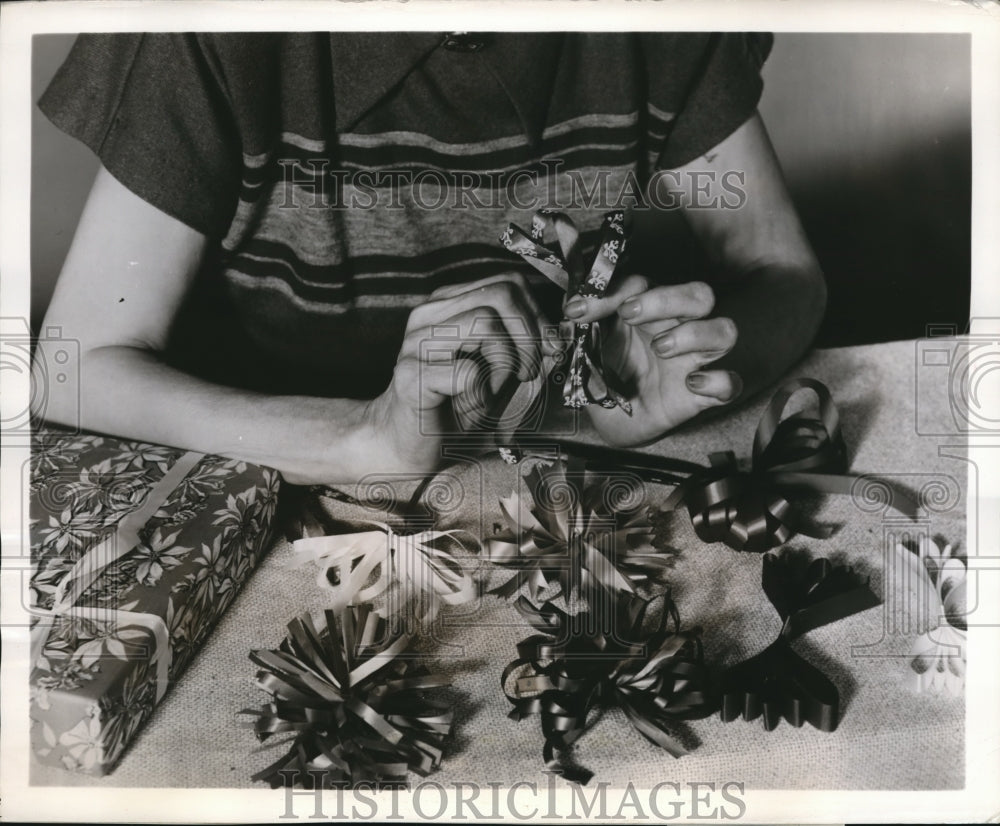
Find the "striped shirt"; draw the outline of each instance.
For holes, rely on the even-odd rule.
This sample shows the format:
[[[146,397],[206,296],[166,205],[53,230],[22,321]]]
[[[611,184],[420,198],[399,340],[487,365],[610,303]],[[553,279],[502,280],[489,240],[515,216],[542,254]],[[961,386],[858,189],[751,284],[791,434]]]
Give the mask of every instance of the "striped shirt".
[[[214,380],[266,390],[364,397],[382,391],[390,377],[407,315],[436,288],[524,267],[496,241],[508,221],[526,226],[535,208],[561,208],[589,238],[607,209],[644,203],[654,170],[675,168],[707,152],[752,115],[761,91],[760,68],[771,45],[769,35],[676,33],[623,34],[515,33],[482,35],[480,51],[456,50],[441,32],[400,33],[83,34],[38,105],[54,123],[92,148],[112,175],[148,202],[209,237],[211,250],[173,333],[169,352],[177,364]],[[558,297],[539,283],[541,298],[553,307]]]

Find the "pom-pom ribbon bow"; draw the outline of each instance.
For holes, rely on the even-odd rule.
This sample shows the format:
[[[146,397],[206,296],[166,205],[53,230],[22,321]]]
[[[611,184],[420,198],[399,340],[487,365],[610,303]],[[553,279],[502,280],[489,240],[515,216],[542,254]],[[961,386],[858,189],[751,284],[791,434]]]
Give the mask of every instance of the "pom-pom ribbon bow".
[[[252,650],[249,658],[261,668],[256,684],[274,698],[260,709],[247,709],[240,713],[258,717],[252,724],[260,741],[286,732],[292,735],[276,745],[291,745],[286,755],[253,776],[275,788],[300,783],[308,787],[333,788],[342,784],[402,782],[410,770],[422,776],[437,768],[442,756],[442,744],[452,727],[452,712],[447,706],[434,704],[423,698],[424,690],[449,684],[447,679],[413,667],[412,662],[398,659],[411,640],[391,629],[385,619],[367,606],[358,606],[339,612],[325,611],[325,628],[317,629],[308,614],[289,623],[287,636],[278,650]]]
[[[533,505],[529,508],[517,493],[499,500],[508,528],[483,542],[486,558],[494,564],[520,569],[517,575],[489,592],[509,598],[525,583],[532,600],[538,601],[543,590],[556,582],[567,599],[573,591],[592,594],[596,588],[633,592],[636,586],[657,578],[673,561],[669,555],[654,550],[651,546],[653,531],[647,519],[645,501],[628,502],[635,492],[617,486],[613,479],[603,477],[585,487],[584,460],[571,456],[565,462],[560,459],[548,464],[538,463],[524,477]]]
[[[584,264],[579,231],[568,217],[561,213],[543,210],[533,216],[530,235],[515,225],[510,223],[499,239],[508,250],[517,254],[570,296],[603,297],[623,257],[627,244],[626,214],[622,211],[609,212],[604,219],[596,252],[589,268]],[[564,404],[569,407],[578,408],[595,403],[607,408],[620,407],[631,416],[632,408],[626,397],[628,390],[624,381],[603,362],[600,325],[596,322],[574,324],[572,349],[563,389]],[[548,230],[558,244],[558,250],[541,243]]]
[[[539,713],[545,740],[542,754],[548,769],[571,781],[586,784],[593,774],[582,767],[567,765],[555,752],[565,752],[593,723],[592,712],[600,707],[616,706],[622,709],[635,728],[645,737],[677,758],[688,750],[668,731],[674,721],[703,717],[715,710],[707,690],[707,677],[697,630],[681,631],[677,610],[667,594],[647,602],[635,596],[620,593],[596,598],[589,610],[571,616],[548,601],[537,608],[522,596],[514,605],[539,633],[518,643],[518,658],[506,667],[500,681],[513,708],[509,716],[516,720]],[[647,608],[654,600],[663,603],[659,622],[651,632],[642,629]],[[508,691],[509,681],[513,680],[513,691]]]

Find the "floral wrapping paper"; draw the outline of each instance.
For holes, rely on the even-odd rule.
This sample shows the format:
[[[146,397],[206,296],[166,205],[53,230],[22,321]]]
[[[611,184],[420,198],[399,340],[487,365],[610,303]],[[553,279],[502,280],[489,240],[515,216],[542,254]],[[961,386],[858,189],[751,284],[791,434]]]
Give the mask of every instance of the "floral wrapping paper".
[[[31,591],[36,617],[32,635],[41,642],[31,673],[31,737],[33,750],[41,762],[95,775],[107,775],[151,712],[164,688],[154,659],[166,658],[167,686],[181,674],[270,545],[280,476],[274,470],[215,456],[194,457],[194,465],[138,531],[138,543],[105,568],[75,602],[77,613],[59,611],[50,616],[60,583],[94,546],[115,538],[122,520],[145,502],[152,489],[185,454],[182,450],[86,434],[69,434],[45,427],[34,433],[30,477],[30,537],[33,568]],[[169,652],[158,651],[154,634],[134,617],[158,616],[167,632]]]

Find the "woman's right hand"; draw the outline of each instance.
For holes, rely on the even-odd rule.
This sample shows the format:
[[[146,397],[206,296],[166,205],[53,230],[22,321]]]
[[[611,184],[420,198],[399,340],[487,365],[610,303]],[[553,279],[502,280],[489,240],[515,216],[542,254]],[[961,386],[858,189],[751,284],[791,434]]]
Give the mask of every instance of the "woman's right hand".
[[[552,356],[561,346],[557,335],[542,336],[544,318],[522,275],[506,274],[436,290],[425,303],[411,311],[390,387],[369,404],[366,419],[373,431],[371,439],[387,472],[431,473],[441,463],[440,446],[443,436],[476,429],[503,411],[495,410],[499,391],[510,381],[532,381],[543,368],[543,356]]]
[[[53,384],[32,397],[32,412],[55,423],[137,440],[230,457],[277,469],[288,483],[348,485],[377,474],[428,473],[439,465],[441,437],[453,429],[453,406],[476,417],[478,408],[491,403],[478,381],[495,390],[510,376],[512,382],[538,375],[541,349],[541,315],[521,276],[500,276],[438,291],[411,314],[391,387],[375,401],[262,393],[216,384],[180,371],[161,358],[174,320],[201,268],[207,238],[140,198],[102,168],[98,173],[42,327],[61,329],[62,340],[79,343],[79,381]]]

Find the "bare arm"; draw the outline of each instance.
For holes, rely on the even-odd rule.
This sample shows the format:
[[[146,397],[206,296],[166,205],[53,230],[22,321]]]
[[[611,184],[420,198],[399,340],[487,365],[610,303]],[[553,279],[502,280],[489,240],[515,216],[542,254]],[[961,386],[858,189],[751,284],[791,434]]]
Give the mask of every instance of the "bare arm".
[[[159,359],[173,320],[196,273],[207,243],[202,235],[143,201],[101,168],[86,205],[44,322],[61,328],[63,337],[80,341],[79,424],[86,429],[253,461],[279,469],[291,482],[348,477],[365,454],[363,403],[301,397],[269,397],[210,384],[168,367]],[[55,385],[48,388],[46,409],[35,412],[56,423],[76,424],[76,401]],[[336,444],[335,452],[316,448]]]
[[[207,243],[202,235],[142,200],[102,169],[97,176],[45,319],[46,327],[61,327],[62,337],[80,341],[79,421],[74,398],[58,383],[48,388],[45,408],[33,412],[56,423],[251,461],[275,468],[294,483],[348,483],[379,473],[431,471],[440,461],[438,441],[420,431],[429,423],[442,430],[449,414],[451,397],[464,394],[454,366],[422,363],[420,345],[436,324],[451,324],[466,332],[455,348],[474,352],[481,336],[495,348],[503,317],[537,317],[537,308],[529,305],[523,280],[498,277],[437,293],[411,314],[390,389],[372,402],[299,396],[271,396],[210,384],[166,365],[160,358],[173,321],[196,274]],[[539,362],[537,355],[494,352],[490,356],[500,364]]]
[[[633,417],[624,417],[616,410],[587,408],[592,420],[605,439],[616,444],[639,444],[653,441],[689,419],[749,394],[780,377],[805,351],[815,334],[825,310],[826,292],[824,279],[800,224],[762,121],[757,114],[704,156],[679,169],[666,171],[657,178],[659,204],[680,204],[690,225],[715,266],[702,282],[665,286],[650,286],[657,280],[635,275],[625,278],[606,299],[582,299],[568,303],[565,313],[579,322],[617,314],[609,357],[622,375],[637,385]],[[723,199],[736,208],[722,207]]]
[[[733,370],[742,378],[744,393],[751,393],[780,377],[804,352],[813,339],[822,320],[826,304],[826,283],[785,185],[784,178],[762,120],[758,113],[709,153],[680,170],[689,175],[696,172],[714,173],[713,196],[726,197],[731,204],[739,201],[720,187],[726,173],[741,175],[745,202],[736,209],[683,209],[687,221],[718,270],[719,280],[713,283],[716,296],[714,315],[733,319],[739,335],[730,353],[712,365],[713,369]],[[740,179],[730,174],[730,184]]]

